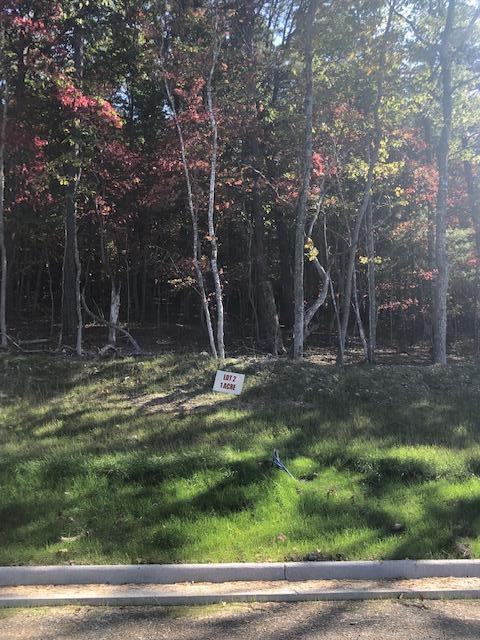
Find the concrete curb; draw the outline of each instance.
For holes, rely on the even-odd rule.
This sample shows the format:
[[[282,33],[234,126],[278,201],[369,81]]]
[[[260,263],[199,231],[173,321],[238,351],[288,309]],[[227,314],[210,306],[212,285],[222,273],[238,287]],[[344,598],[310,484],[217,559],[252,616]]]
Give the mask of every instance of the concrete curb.
[[[219,564],[129,565],[89,565],[0,567],[0,586],[31,585],[108,584],[169,584],[181,582],[212,582],[216,583],[238,581],[276,581],[285,579],[285,563],[221,563]]]
[[[355,580],[409,579],[433,577],[448,577],[471,578],[480,577],[480,560],[388,560],[386,561],[364,561],[261,563],[184,564],[166,565],[89,565],[0,567],[0,586],[98,584],[169,584],[181,582],[206,582],[269,581],[284,580],[294,582],[310,580]]]
[[[386,560],[384,561],[355,561],[315,562],[285,563],[285,576],[288,581],[324,580],[333,579],[356,580],[407,579],[438,577],[450,577],[469,578],[480,577],[480,560]]]
[[[409,590],[387,589],[367,589],[300,591],[285,590],[271,593],[250,591],[236,593],[218,594],[198,594],[192,595],[164,593],[152,594],[143,594],[139,591],[112,596],[90,596],[86,595],[58,596],[38,596],[0,597],[0,608],[63,606],[75,605],[80,606],[181,606],[214,604],[226,602],[290,602],[313,601],[341,601],[383,599],[427,599],[431,600],[454,599],[480,599],[480,589],[413,589]]]

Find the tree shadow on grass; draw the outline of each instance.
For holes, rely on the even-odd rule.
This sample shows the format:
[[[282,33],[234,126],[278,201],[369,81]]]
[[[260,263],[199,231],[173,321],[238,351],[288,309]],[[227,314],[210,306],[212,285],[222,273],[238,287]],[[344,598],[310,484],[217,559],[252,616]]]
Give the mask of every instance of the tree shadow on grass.
[[[455,499],[445,499],[436,485],[429,485],[424,491],[425,497],[422,505],[423,509],[422,519],[413,532],[406,531],[401,537],[392,554],[393,559],[411,558],[416,559],[432,557],[459,557],[459,552],[457,546],[458,542],[463,539],[476,538],[480,536],[480,495]]]
[[[8,543],[23,539],[40,546],[59,540],[69,527],[64,517],[72,516],[88,532],[88,540],[106,557],[133,537],[141,548],[142,530],[154,531],[142,548],[153,556],[161,545],[165,550],[165,558],[179,559],[188,553],[190,538],[182,533],[182,522],[187,528],[210,517],[213,523],[243,512],[253,514],[263,503],[276,473],[267,465],[274,447],[279,449],[287,465],[302,455],[312,461],[315,471],[330,467],[352,475],[365,498],[367,506],[306,494],[291,524],[293,538],[302,539],[303,517],[310,521],[309,541],[324,534],[341,537],[346,528],[363,527],[382,540],[390,535],[391,516],[378,506],[378,499],[389,501],[384,486],[396,488],[437,480],[439,471],[433,460],[395,456],[391,449],[403,444],[412,446],[439,444],[460,451],[478,444],[479,420],[472,408],[476,393],[444,396],[422,389],[420,398],[409,404],[399,402],[377,403],[352,395],[355,380],[327,385],[332,368],[322,372],[324,393],[303,392],[303,376],[278,392],[278,379],[286,386],[291,378],[288,367],[277,373],[271,371],[247,390],[239,400],[218,398],[203,412],[184,415],[125,413],[122,405],[105,419],[98,418],[96,406],[45,412],[32,423],[27,415],[18,426],[18,438],[55,417],[60,421],[50,440],[34,433],[33,442],[10,455],[3,470],[5,502],[1,528]],[[467,513],[466,522],[473,522],[476,505],[442,508],[440,495],[431,494],[425,507],[428,524],[417,541],[407,533],[391,546],[395,557],[425,553],[440,556],[452,553],[452,528],[462,509]],[[208,384],[184,362],[170,361],[166,371],[145,381],[144,391],[150,388],[153,380],[178,374],[193,383],[184,396],[191,399]],[[174,488],[198,474],[206,476],[192,494],[176,495]],[[125,363],[111,363],[102,374],[107,379],[125,374]],[[469,477],[478,461],[473,452],[460,469],[460,477]],[[342,544],[344,551],[353,557],[361,553],[363,541]],[[315,377],[321,368],[310,365],[299,369]],[[178,522],[162,532],[158,525],[175,518]],[[457,535],[478,535],[476,526]],[[455,478],[448,468],[444,477]],[[29,485],[22,474],[31,474]],[[74,497],[63,497],[74,488]],[[87,372],[75,380],[87,379]]]

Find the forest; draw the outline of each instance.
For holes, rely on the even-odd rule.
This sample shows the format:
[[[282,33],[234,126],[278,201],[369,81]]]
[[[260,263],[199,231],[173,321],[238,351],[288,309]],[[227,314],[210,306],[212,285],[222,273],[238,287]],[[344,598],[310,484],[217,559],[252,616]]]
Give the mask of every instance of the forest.
[[[370,364],[383,344],[407,351],[411,345],[425,344],[434,363],[445,365],[450,348],[461,341],[469,358],[480,354],[480,5],[471,0],[2,0],[0,8],[0,348],[23,351],[31,340],[49,339],[66,352],[82,355],[91,327],[97,327],[97,350],[115,352],[119,342],[139,354],[143,347],[136,331],[144,326],[159,340],[171,325],[195,329],[201,348],[220,360],[240,345],[300,360],[309,345],[330,345],[340,365],[354,343]]]

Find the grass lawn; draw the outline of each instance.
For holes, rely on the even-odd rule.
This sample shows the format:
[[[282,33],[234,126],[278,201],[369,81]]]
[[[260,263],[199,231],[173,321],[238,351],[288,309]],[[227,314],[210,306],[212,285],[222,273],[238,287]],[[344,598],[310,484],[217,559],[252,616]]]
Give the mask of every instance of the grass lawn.
[[[311,554],[320,559],[428,558],[480,556],[480,368],[465,364],[444,369],[428,366],[335,367],[307,362],[232,360],[224,367],[247,373],[245,391],[239,398],[210,393],[215,366],[204,356],[170,354],[147,359],[88,362],[52,357],[27,358],[8,356],[0,357],[0,564],[248,561],[302,559]],[[298,481],[269,464],[274,447]]]

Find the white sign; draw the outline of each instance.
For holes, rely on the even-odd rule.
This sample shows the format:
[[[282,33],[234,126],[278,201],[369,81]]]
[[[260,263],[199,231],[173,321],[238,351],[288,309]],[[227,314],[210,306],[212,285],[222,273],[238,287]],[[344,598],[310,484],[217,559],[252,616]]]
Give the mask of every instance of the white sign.
[[[223,393],[239,395],[242,390],[245,378],[245,374],[242,374],[217,370],[213,387],[213,391],[215,391]]]

